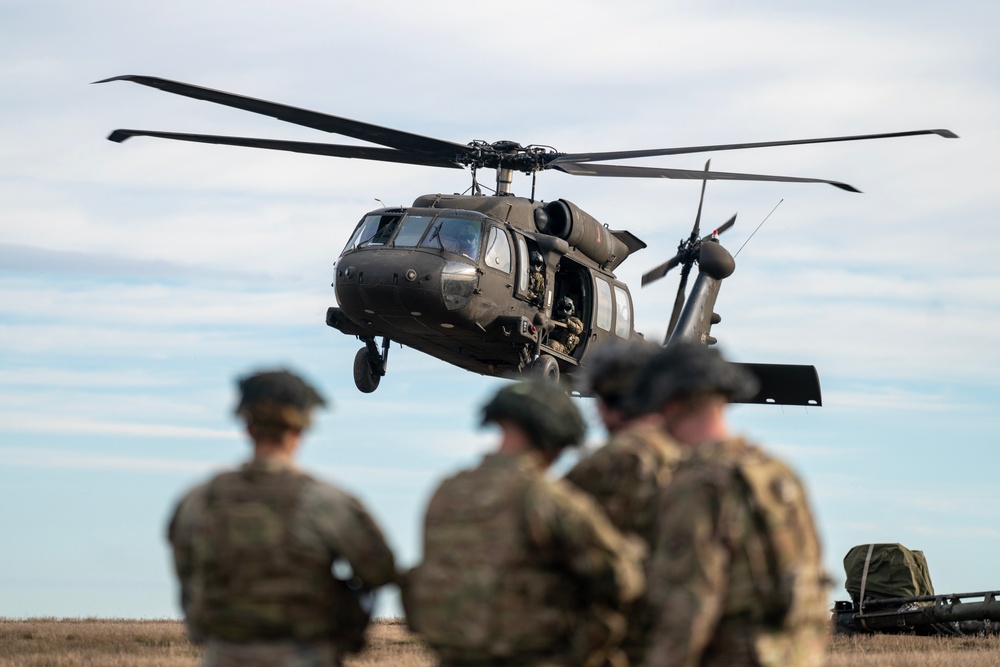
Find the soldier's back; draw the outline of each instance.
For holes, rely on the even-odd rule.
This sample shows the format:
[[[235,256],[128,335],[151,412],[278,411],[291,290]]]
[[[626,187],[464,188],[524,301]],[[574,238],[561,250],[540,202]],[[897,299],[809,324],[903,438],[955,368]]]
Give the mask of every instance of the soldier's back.
[[[682,457],[682,451],[657,424],[639,422],[614,434],[606,444],[576,464],[566,476],[567,480],[595,499],[618,529],[624,532],[636,534],[644,540],[648,546],[652,547],[660,491],[669,482],[673,471]]]
[[[581,664],[580,629],[587,608],[595,602],[591,589],[604,589],[612,598],[624,588],[628,598],[634,597],[641,583],[635,556],[620,543],[621,537],[601,516],[594,520],[595,508],[589,500],[576,491],[546,480],[535,455],[490,455],[478,468],[458,474],[442,483],[429,504],[425,522],[424,561],[409,573],[403,597],[409,624],[433,646],[446,665],[496,664]]]
[[[682,456],[682,451],[658,424],[640,420],[613,435],[605,445],[579,462],[566,476],[566,480],[595,499],[615,526],[624,533],[637,535],[650,551],[655,543],[655,532],[660,493],[671,478],[674,470]],[[646,599],[640,598],[628,610],[628,631],[622,646],[632,664],[640,664],[649,646],[652,620]]]
[[[336,558],[347,558],[364,585],[373,589],[394,579],[394,559],[374,521],[354,497],[331,485],[324,484],[289,466],[255,461],[237,471],[221,474],[189,493],[178,506],[168,531],[182,588],[183,606],[193,640],[206,643],[206,665],[229,665],[253,659],[274,664],[333,665],[344,652],[357,648],[368,616],[356,593],[332,574],[331,567]],[[283,656],[298,655],[300,662],[287,662]]]
[[[698,448],[678,466],[673,480],[663,494],[657,543],[650,566],[650,599],[658,611],[657,638],[647,664],[749,665],[802,667],[824,664],[827,641],[826,580],[822,568],[819,542],[802,483],[785,464],[737,438]]]

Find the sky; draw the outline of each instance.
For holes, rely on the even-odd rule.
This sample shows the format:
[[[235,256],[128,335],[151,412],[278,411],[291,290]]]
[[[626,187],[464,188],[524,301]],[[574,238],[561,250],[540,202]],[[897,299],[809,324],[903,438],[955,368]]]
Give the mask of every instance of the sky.
[[[724,353],[737,361],[815,364],[823,386],[823,407],[733,406],[731,426],[790,461],[808,485],[836,598],[844,598],[842,558],[856,543],[897,542],[924,551],[938,593],[1000,589],[994,554],[1000,546],[999,424],[1000,348],[999,189],[1000,46],[994,37],[1000,9],[986,2],[690,3],[654,1],[377,2],[217,0],[158,3],[0,0],[0,507],[0,617],[179,617],[164,534],[168,513],[185,489],[247,458],[248,447],[233,416],[236,377],[256,369],[283,366],[299,370],[334,401],[304,442],[302,465],[356,494],[371,509],[404,567],[420,560],[420,517],[439,479],[477,461],[497,440],[496,431],[478,429],[478,409],[501,384],[393,344],[387,376],[373,395],[356,391],[351,370],[359,342],[324,325],[334,262],[360,216],[382,205],[407,205],[420,194],[463,192],[472,183],[468,172],[136,138],[120,145],[105,140],[111,129],[128,128],[339,142],[342,138],[125,82],[90,83],[126,73],[158,76],[352,118],[457,142],[510,139],[573,153],[948,128],[962,138],[921,137],[648,159],[635,164],[697,169],[711,156],[713,168],[848,181],[863,195],[816,184],[709,182],[702,226],[740,217],[722,239],[737,255],[737,271],[721,288],[715,334]],[[616,271],[633,288],[637,330],[661,341],[676,288],[675,275],[640,291],[639,276],[672,255],[694,220],[700,184],[692,181],[597,179],[544,171],[537,180],[540,199],[568,199],[613,229],[628,229],[649,244]],[[604,439],[591,400],[579,400],[592,425],[589,447]],[[380,614],[399,613],[392,592],[381,599]],[[531,181],[517,174],[513,191],[527,196]]]

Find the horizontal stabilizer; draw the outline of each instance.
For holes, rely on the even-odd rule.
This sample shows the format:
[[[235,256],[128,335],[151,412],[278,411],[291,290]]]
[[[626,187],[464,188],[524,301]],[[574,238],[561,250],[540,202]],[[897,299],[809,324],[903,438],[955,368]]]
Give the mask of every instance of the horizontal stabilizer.
[[[787,405],[822,406],[822,401],[818,374],[814,366],[773,364],[743,363],[733,363],[754,374],[760,384],[760,389],[754,397],[740,402],[747,403]]]

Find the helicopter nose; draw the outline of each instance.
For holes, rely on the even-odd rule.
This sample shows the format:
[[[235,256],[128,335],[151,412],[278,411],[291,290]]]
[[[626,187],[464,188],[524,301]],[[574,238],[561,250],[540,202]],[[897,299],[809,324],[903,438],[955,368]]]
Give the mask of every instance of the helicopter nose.
[[[357,320],[379,321],[394,328],[409,330],[422,329],[435,318],[447,317],[448,313],[465,306],[474,292],[476,280],[476,266],[462,262],[446,260],[438,255],[403,250],[385,249],[377,252],[361,251],[343,262],[344,268],[338,271],[336,286],[337,301],[347,314]]]

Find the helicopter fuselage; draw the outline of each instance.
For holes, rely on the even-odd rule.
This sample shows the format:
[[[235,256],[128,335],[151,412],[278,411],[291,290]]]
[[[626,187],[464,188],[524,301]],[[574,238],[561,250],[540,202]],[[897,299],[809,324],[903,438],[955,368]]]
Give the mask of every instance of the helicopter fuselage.
[[[406,345],[463,368],[485,375],[510,375],[523,370],[542,354],[555,358],[561,373],[572,374],[588,350],[613,339],[635,337],[629,289],[611,272],[633,250],[645,245],[626,232],[612,232],[567,201],[541,203],[519,197],[426,195],[407,208],[382,208],[362,217],[336,264],[333,286],[339,306],[328,310],[327,323],[345,334],[357,336],[368,344],[377,336]],[[572,350],[550,345],[549,336],[565,325],[553,314],[553,304],[569,297],[584,328]],[[532,266],[532,253],[543,261]]]

